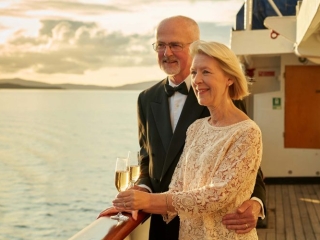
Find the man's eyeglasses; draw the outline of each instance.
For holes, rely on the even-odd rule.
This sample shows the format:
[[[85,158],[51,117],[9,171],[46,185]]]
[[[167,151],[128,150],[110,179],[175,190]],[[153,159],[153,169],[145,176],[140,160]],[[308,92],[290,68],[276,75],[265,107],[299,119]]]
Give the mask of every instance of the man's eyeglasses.
[[[182,51],[185,46],[192,43],[193,42],[184,44],[181,43],[175,42],[168,43],[168,44],[160,42],[157,42],[152,44],[153,48],[156,52],[161,52],[165,51],[167,46],[169,47],[172,52],[177,52]]]

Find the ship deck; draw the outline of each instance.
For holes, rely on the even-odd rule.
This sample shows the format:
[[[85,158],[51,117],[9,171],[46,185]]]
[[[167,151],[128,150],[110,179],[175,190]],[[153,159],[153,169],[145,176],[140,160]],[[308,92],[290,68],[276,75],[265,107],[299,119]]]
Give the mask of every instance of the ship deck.
[[[320,184],[283,184],[285,185],[277,184],[266,184],[267,196],[267,207],[268,215],[266,221],[266,228],[257,228],[259,240],[320,240]]]

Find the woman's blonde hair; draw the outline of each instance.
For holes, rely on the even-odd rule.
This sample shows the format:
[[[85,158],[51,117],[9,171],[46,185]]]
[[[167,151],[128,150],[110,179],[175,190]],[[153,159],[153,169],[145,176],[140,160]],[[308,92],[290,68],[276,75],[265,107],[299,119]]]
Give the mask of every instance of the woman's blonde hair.
[[[240,100],[244,97],[249,95],[248,86],[246,78],[241,67],[241,65],[237,57],[232,50],[225,45],[217,42],[208,42],[200,40],[193,42],[190,46],[190,53],[193,58],[197,54],[204,54],[217,60],[222,70],[233,79],[233,84],[229,88],[229,96],[234,100]]]

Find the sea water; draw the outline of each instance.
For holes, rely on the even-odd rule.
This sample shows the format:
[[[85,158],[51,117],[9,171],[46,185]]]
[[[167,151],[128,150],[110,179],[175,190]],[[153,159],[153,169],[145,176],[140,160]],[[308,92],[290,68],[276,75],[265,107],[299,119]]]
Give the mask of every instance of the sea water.
[[[66,240],[96,219],[100,211],[112,205],[111,201],[117,193],[114,182],[115,157],[125,157],[128,151],[138,151],[138,137],[136,107],[137,98],[140,91],[84,90],[0,90],[0,240],[22,240],[27,239],[38,240]]]

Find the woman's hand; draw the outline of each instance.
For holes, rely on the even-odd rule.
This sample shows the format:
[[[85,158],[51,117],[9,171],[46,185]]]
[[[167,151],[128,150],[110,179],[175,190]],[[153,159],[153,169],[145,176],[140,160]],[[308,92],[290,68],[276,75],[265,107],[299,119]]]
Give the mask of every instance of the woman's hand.
[[[121,211],[126,211],[141,210],[148,207],[149,205],[149,196],[150,194],[145,192],[133,190],[129,190],[121,192],[117,195],[117,197],[112,202],[116,210]]]
[[[106,209],[101,212],[97,218],[111,216],[116,214],[120,211],[116,210],[114,207],[110,207]]]
[[[97,219],[101,217],[105,217],[112,216],[118,213],[119,212],[115,207],[111,207],[109,208],[108,208],[102,211],[97,218]],[[138,212],[137,210],[133,211],[129,211],[125,210],[125,212],[128,212],[132,214],[132,218],[135,220],[137,220],[138,216]]]

